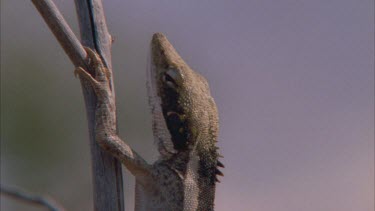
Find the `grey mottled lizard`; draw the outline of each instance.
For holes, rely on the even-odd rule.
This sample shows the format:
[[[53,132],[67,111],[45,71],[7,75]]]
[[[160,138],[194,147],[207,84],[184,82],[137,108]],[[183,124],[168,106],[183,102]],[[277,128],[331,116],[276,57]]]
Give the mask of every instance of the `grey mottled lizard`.
[[[94,72],[93,76],[82,68],[77,68],[74,73],[90,83],[97,96],[96,125],[96,139],[101,147],[119,159],[136,178],[136,189],[135,210],[140,211],[180,211],[214,211],[215,185],[217,181],[217,175],[223,175],[217,167],[224,167],[222,163],[218,161],[219,153],[216,145],[218,132],[218,112],[214,101],[211,96],[208,84],[205,78],[194,71],[186,64],[163,34],[157,33],[153,35],[151,46],[151,62],[148,74],[148,87],[150,103],[153,117],[153,128],[154,136],[161,157],[153,164],[149,164],[118,137],[116,129],[116,118],[114,100],[109,83],[109,72],[104,66],[99,56],[91,50],[86,48],[89,59],[89,66]]]

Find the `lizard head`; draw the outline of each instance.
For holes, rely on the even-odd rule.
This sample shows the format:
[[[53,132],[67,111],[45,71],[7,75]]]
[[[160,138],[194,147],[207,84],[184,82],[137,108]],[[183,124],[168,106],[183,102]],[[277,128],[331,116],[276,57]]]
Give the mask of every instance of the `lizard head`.
[[[164,35],[160,33],[153,34],[151,45],[151,59],[148,76],[150,103],[153,115],[153,126],[154,136],[160,153],[163,159],[168,159],[177,154],[185,154],[189,157],[186,162],[192,159],[192,155],[199,163],[199,168],[204,168],[203,172],[211,182],[215,182],[216,174],[222,174],[217,172],[218,154],[216,145],[218,132],[218,114],[216,105],[211,95],[208,83],[205,78],[190,68],[179,55]]]

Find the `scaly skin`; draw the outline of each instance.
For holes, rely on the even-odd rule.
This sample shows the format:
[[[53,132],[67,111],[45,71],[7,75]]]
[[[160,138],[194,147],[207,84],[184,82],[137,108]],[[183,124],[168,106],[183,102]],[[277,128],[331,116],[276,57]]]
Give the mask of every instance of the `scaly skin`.
[[[90,49],[86,48],[89,60],[89,66],[96,75],[92,76],[82,68],[77,68],[75,73],[91,84],[97,96],[96,121],[96,138],[101,147],[109,152],[120,160],[136,178],[136,195],[135,210],[140,211],[153,210],[170,211],[210,211],[214,210],[215,185],[217,180],[216,176],[222,174],[217,167],[224,167],[218,160],[219,154],[216,146],[218,130],[218,117],[216,105],[210,94],[208,84],[204,77],[195,72],[184,62],[163,34],[158,33],[153,36],[151,44],[151,62],[148,74],[149,95],[151,108],[153,116],[153,125],[154,137],[160,153],[160,157],[154,164],[150,165],[117,136],[114,99],[109,84],[109,71],[104,66],[98,55]]]

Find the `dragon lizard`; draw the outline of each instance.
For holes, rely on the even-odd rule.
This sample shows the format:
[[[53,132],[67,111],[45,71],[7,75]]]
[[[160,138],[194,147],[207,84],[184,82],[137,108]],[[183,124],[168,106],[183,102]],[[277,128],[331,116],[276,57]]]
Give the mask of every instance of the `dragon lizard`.
[[[214,211],[215,186],[218,181],[217,175],[223,175],[217,167],[225,167],[218,159],[220,156],[216,145],[218,132],[218,114],[216,105],[210,93],[209,87],[205,78],[193,70],[186,64],[163,34],[155,33],[151,42],[151,60],[148,72],[148,86],[149,98],[153,119],[153,128],[154,138],[160,153],[160,158],[153,164],[149,164],[138,154],[133,150],[118,136],[116,126],[115,102],[110,85],[110,73],[98,55],[93,50],[86,48],[88,56],[88,67],[93,71],[92,75],[84,69],[79,66],[74,73],[90,84],[97,96],[96,121],[96,139],[99,145],[121,161],[135,177],[136,184],[135,211],[148,211],[152,210],[159,211]]]

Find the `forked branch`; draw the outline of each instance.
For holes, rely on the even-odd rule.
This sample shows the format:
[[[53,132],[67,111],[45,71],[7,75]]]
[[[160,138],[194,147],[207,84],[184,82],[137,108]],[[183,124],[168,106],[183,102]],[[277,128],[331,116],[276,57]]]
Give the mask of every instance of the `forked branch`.
[[[111,71],[111,37],[108,32],[104,15],[104,12],[101,0],[75,0],[76,5],[81,35],[81,43],[76,37],[64,19],[54,3],[50,0],[31,0],[71,60],[75,67],[83,67],[92,73],[88,67],[87,62],[87,55],[82,45],[90,48],[94,50],[100,55],[109,71]],[[94,206],[94,210],[99,211],[124,211],[124,200],[122,176],[121,163],[111,155],[100,148],[95,139],[95,116],[97,99],[91,87],[81,80],[82,88],[86,106],[89,134],[91,153],[93,174]],[[113,85],[113,80],[111,77],[111,88]],[[114,90],[112,87],[113,96],[114,96]]]

